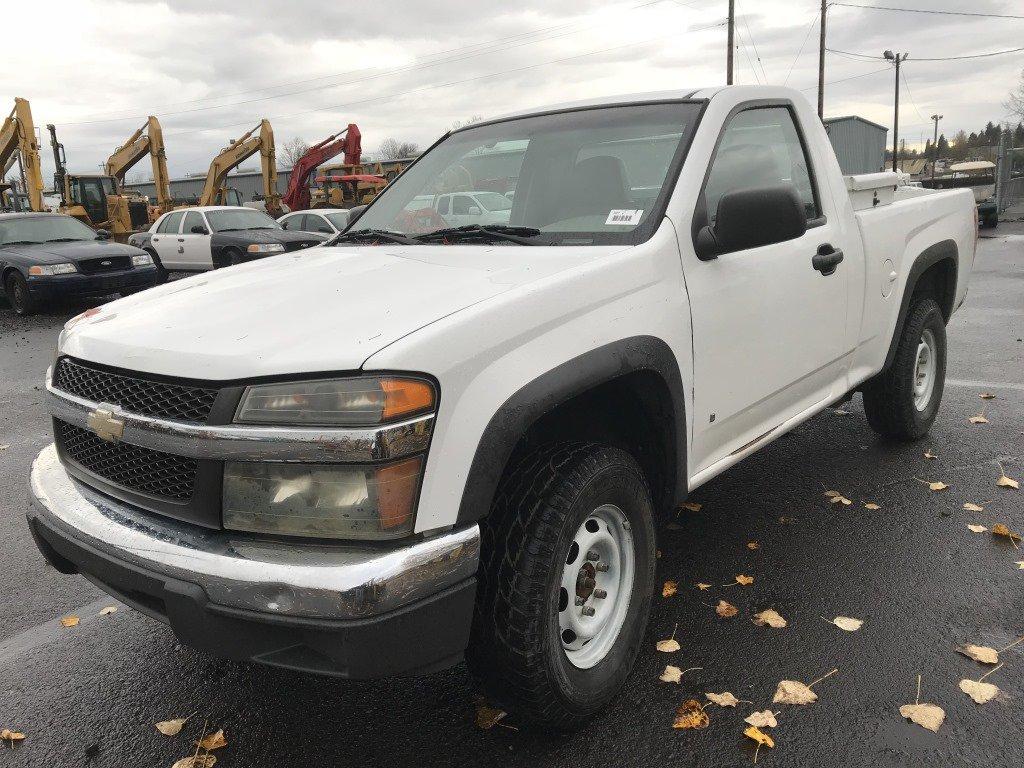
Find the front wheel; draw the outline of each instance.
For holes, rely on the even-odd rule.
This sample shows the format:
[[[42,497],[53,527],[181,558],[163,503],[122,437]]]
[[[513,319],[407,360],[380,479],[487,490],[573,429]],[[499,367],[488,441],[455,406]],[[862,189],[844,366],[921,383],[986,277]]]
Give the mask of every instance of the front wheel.
[[[26,279],[17,271],[11,273],[6,282],[5,286],[8,299],[15,313],[22,317],[34,314],[38,308],[38,302],[31,296]]]
[[[912,303],[901,333],[893,362],[888,369],[869,381],[863,392],[865,409],[869,424],[879,434],[899,440],[916,440],[925,437],[936,417],[944,389],[946,362],[946,338],[945,319],[937,303],[932,299],[923,299]]]
[[[483,522],[483,549],[473,633],[466,659],[492,697],[537,724],[554,729],[574,729],[607,704],[623,685],[642,643],[655,582],[655,540],[651,496],[641,470],[631,455],[613,447],[589,444],[563,444],[540,448],[516,461],[503,479],[490,514]]]

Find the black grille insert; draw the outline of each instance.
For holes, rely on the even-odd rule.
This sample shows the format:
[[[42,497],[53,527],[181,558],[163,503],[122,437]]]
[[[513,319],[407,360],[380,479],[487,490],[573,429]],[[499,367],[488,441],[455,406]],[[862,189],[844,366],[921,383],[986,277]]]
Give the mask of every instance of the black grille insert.
[[[180,421],[206,423],[219,391],[215,389],[161,382],[127,376],[87,366],[68,358],[60,358],[53,376],[53,386],[60,390],[92,401],[115,404],[129,412],[152,417]]]
[[[131,266],[131,256],[110,256],[82,260],[76,263],[78,268],[83,274],[98,274],[106,272],[128,270]]]
[[[177,502],[187,502],[192,498],[198,465],[195,459],[178,456],[124,443],[112,443],[101,440],[91,432],[55,419],[55,434],[58,446],[63,454],[86,470],[115,485],[140,493]]]

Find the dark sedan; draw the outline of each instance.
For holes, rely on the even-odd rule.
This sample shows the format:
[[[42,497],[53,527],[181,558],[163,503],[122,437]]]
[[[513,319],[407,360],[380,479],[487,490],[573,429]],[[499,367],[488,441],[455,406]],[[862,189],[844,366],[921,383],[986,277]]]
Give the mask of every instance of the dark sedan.
[[[126,295],[158,284],[158,271],[149,254],[139,248],[110,241],[109,234],[102,230],[97,232],[73,217],[49,213],[0,213],[0,278],[9,301],[17,315],[29,315],[45,304],[65,299],[92,298],[116,294]]]

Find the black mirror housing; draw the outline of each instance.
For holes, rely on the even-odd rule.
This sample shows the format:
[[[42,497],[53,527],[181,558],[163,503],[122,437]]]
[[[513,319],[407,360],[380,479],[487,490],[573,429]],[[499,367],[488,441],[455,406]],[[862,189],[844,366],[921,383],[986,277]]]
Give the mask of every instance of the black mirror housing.
[[[721,196],[714,225],[699,230],[694,243],[696,254],[704,261],[722,254],[784,242],[802,236],[807,230],[807,211],[795,187],[791,183],[757,188],[737,190]]]
[[[97,229],[96,232],[96,239],[103,240],[110,239],[111,235],[110,231],[105,229]]]
[[[208,230],[204,226],[200,225],[195,225],[191,227],[190,231],[192,234],[205,235],[209,234]]]

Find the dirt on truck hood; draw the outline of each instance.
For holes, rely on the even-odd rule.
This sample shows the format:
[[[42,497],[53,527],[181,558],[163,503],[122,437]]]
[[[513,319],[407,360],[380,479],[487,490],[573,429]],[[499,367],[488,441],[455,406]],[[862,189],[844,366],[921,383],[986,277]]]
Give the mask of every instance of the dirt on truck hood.
[[[509,246],[378,246],[310,249],[182,279],[103,306],[69,322],[62,336],[61,353],[129,370],[208,380],[227,380],[271,375],[354,370],[378,350],[430,323],[486,299],[608,253],[607,248],[529,248]]]

